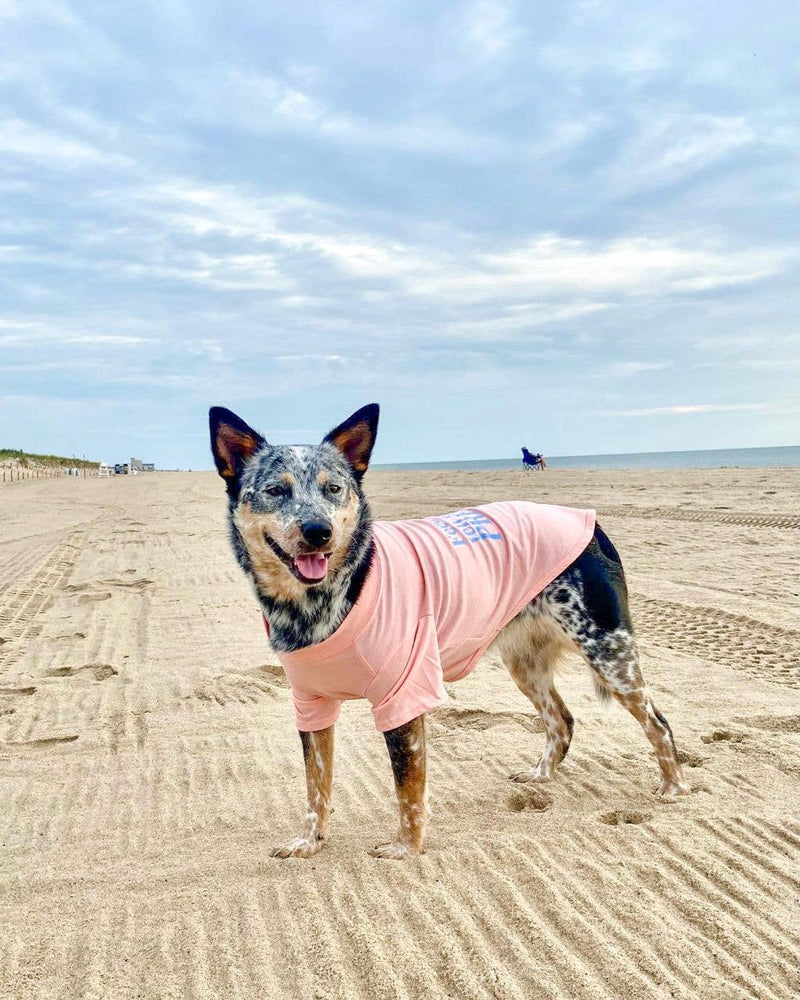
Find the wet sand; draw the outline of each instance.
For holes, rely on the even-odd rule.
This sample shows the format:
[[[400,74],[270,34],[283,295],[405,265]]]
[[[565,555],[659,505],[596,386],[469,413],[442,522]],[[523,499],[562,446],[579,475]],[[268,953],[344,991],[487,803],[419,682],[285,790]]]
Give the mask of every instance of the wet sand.
[[[576,721],[573,748],[544,795],[526,797],[506,776],[537,761],[544,737],[534,711],[491,657],[451,690],[452,703],[429,716],[431,822],[426,856],[408,863],[376,861],[365,851],[394,832],[395,808],[389,764],[366,703],[347,703],[338,726],[331,843],[312,861],[272,860],[268,849],[296,834],[304,809],[303,765],[285,680],[267,645],[254,600],[227,547],[223,485],[214,474],[157,474],[107,480],[35,480],[0,487],[0,998],[304,998],[362,1000],[437,998],[671,998],[721,1000],[790,998],[796,988],[800,685],[797,672],[797,470],[725,470],[369,473],[366,485],[379,518],[421,516],[511,496],[595,508],[626,563],[645,675],[674,730],[693,793],[672,805],[655,799],[656,762],[638,725],[621,710],[598,705],[587,671],[575,657],[558,682]]]

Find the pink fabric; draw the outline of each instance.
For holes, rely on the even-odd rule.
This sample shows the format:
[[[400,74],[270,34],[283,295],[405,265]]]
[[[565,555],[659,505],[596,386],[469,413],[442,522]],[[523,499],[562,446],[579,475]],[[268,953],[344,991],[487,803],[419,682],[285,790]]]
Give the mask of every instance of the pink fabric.
[[[593,536],[595,512],[519,501],[496,503],[424,519],[374,524],[375,557],[358,601],[335,634],[317,644],[289,653],[277,652],[292,688],[297,725],[301,731],[318,731],[335,723],[343,700],[366,698],[371,702],[375,725],[380,732],[398,727],[448,700],[442,683],[465,677],[499,632],[523,607],[581,554]]]

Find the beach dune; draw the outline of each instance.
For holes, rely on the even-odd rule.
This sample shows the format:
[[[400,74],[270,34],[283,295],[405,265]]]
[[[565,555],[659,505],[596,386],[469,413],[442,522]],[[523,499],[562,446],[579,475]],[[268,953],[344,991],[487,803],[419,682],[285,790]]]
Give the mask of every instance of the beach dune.
[[[668,471],[370,472],[365,482],[376,516],[389,519],[427,515],[509,497],[595,508],[626,564],[645,675],[674,730],[693,794],[668,805],[651,795],[659,779],[651,750],[636,722],[620,709],[600,706],[578,657],[567,662],[558,686],[576,721],[573,745],[554,782],[533,793],[508,782],[510,772],[534,765],[544,741],[540,721],[499,662],[488,657],[471,676],[450,688],[451,704],[429,715],[430,822],[427,855],[408,863],[376,861],[365,852],[393,833],[396,811],[387,753],[364,701],[345,704],[337,734],[331,843],[311,861],[272,859],[268,850],[297,833],[304,809],[303,767],[286,681],[267,644],[256,604],[227,546],[224,488],[214,473],[17,482],[0,488],[0,998],[167,998],[395,1000],[399,998],[678,998],[682,1000],[787,1000],[796,989],[800,683],[797,672],[797,469],[672,470]]]

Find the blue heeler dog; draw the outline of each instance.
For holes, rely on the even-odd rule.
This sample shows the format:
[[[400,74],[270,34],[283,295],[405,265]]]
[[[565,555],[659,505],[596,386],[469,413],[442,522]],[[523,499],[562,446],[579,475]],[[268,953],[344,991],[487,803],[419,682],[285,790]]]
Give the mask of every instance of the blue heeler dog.
[[[378,405],[364,406],[328,434],[319,445],[274,446],[229,410],[216,406],[210,410],[211,445],[216,465],[227,486],[230,536],[236,558],[253,585],[278,656],[306,649],[334,636],[360,597],[375,553],[373,526],[362,486],[377,432]],[[628,605],[626,585],[619,555],[605,533],[597,526],[585,550],[502,629],[492,645],[505,659],[513,680],[535,706],[543,721],[547,740],[537,766],[512,776],[516,782],[547,782],[569,748],[574,720],[553,685],[554,668],[563,650],[578,650],[589,665],[599,695],[614,698],[637,719],[655,750],[662,777],[656,793],[669,800],[688,792],[668,721],[653,703],[641,673]],[[425,730],[423,715],[385,733],[400,811],[400,827],[395,839],[372,850],[376,857],[401,859],[421,854],[428,811],[425,783]],[[334,726],[300,734],[306,770],[308,809],[301,835],[271,852],[278,857],[310,857],[318,851],[326,840],[331,801]]]

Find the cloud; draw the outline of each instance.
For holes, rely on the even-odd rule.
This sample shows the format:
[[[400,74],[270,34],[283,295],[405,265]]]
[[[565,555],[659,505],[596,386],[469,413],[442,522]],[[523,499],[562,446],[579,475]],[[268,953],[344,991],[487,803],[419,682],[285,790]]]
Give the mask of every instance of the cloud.
[[[515,296],[530,292],[621,293],[637,296],[706,290],[751,283],[785,270],[790,260],[789,252],[781,248],[732,252],[697,240],[682,244],[643,237],[606,242],[569,239],[550,234],[495,253],[477,255],[471,265],[461,270],[454,266],[427,274],[409,285],[416,294],[447,295],[454,292],[471,301],[500,294]]]
[[[657,361],[653,362],[637,361],[630,360],[613,362],[605,366],[601,371],[596,373],[596,377],[605,378],[625,378],[634,377],[645,372],[662,371],[671,367],[673,362]]]
[[[696,404],[665,406],[614,411],[604,411],[604,415],[631,417],[665,415],[701,414],[723,412],[742,412],[759,411],[766,412],[776,409],[776,404],[772,402],[763,402],[753,403],[742,402],[727,404]]]
[[[654,119],[644,115],[630,131],[630,137],[610,166],[600,173],[614,197],[627,197],[634,193],[680,183],[692,175],[708,169],[724,159],[747,147],[753,147],[764,138],[744,117],[678,112],[667,112]]]
[[[153,5],[144,20],[134,10],[94,7],[90,15],[66,0],[3,4],[0,143],[1,345],[7,393],[22,397],[15,434],[95,433],[91,406],[75,408],[75,428],[64,428],[30,398],[112,399],[125,408],[127,435],[138,407],[146,408],[148,433],[163,425],[164,464],[181,464],[171,441],[186,441],[210,396],[286,414],[286,424],[328,425],[329,411],[356,407],[366,391],[408,415],[409,424],[390,446],[446,454],[445,433],[468,436],[489,455],[527,425],[566,453],[601,451],[654,447],[671,419],[692,416],[693,442],[722,424],[737,443],[757,431],[784,438],[787,424],[759,401],[792,395],[796,299],[793,284],[796,236],[788,206],[795,196],[792,31],[780,11],[766,19],[753,8],[731,7],[710,36],[701,28],[710,10],[681,0],[675,8],[637,4],[621,19],[597,3],[527,5],[505,0],[472,0],[461,7],[342,4],[308,13],[293,5],[245,5],[230,19],[205,0]],[[617,441],[600,440],[598,412],[665,418],[628,425]]]
[[[374,150],[396,151],[456,159],[466,157],[483,161],[526,154],[512,137],[503,136],[490,129],[458,126],[449,116],[427,110],[419,110],[390,118],[345,110],[331,105],[323,93],[312,93],[287,78],[236,67],[225,69],[217,79],[211,73],[198,89],[196,83],[185,96],[185,106],[190,114],[200,121],[228,129],[232,127],[255,136],[309,136],[326,144],[351,149],[356,146]],[[492,44],[487,35],[483,51]]]
[[[157,342],[156,338],[137,336],[126,334],[95,334],[74,332],[58,322],[38,321],[22,323],[0,319],[0,344],[10,348],[16,346],[45,346],[49,349],[74,345],[93,347],[134,347]]]
[[[544,295],[629,293],[635,295],[705,291],[758,281],[787,269],[791,255],[782,246],[731,250],[706,238],[685,234],[683,243],[644,237],[605,241],[565,238],[553,233],[485,252],[468,233],[450,233],[449,246],[439,241],[413,244],[391,236],[365,231],[374,220],[343,218],[337,207],[292,193],[282,198],[262,198],[231,186],[197,186],[176,178],[168,183],[131,189],[130,199],[146,215],[160,222],[163,233],[187,231],[199,239],[220,236],[244,245],[248,241],[270,251],[217,253],[180,251],[183,265],[143,262],[127,265],[133,273],[215,284],[221,288],[268,287],[300,290],[286,272],[296,255],[310,255],[327,262],[340,272],[356,279],[383,279],[394,282],[403,294],[474,303],[508,297]],[[576,312],[610,308],[608,301],[558,304]],[[360,221],[365,229],[353,229],[353,221]]]
[[[37,160],[44,166],[75,169],[86,168],[91,165],[120,167],[129,166],[132,162],[126,157],[105,151],[73,137],[44,129],[18,118],[0,120],[0,150],[9,156],[23,157]]]
[[[474,47],[480,59],[496,59],[505,54],[521,34],[520,28],[515,21],[512,5],[494,0],[476,0],[467,7],[465,14],[465,24],[467,37]]]

